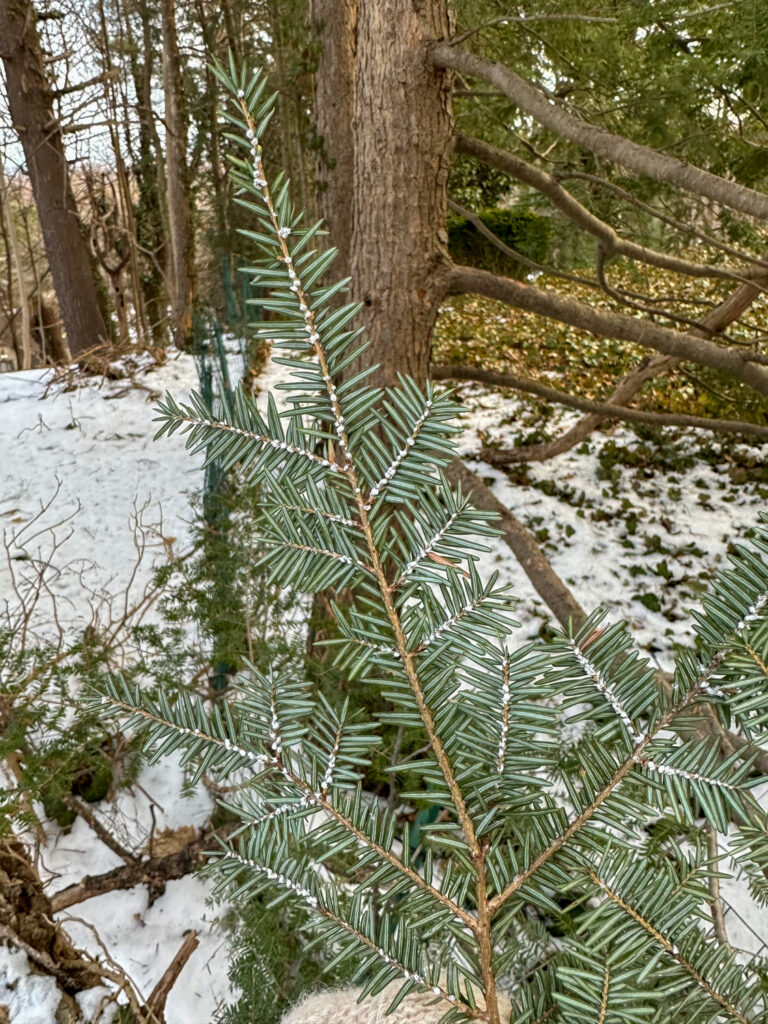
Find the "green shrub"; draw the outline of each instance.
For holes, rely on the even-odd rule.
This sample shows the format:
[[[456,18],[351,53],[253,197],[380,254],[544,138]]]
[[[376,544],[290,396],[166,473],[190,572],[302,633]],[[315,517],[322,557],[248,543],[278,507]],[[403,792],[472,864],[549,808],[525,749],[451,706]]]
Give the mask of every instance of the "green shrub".
[[[478,211],[478,215],[484,224],[506,245],[534,262],[542,264],[547,262],[550,252],[550,223],[549,219],[526,210],[489,208]],[[511,277],[523,277],[530,271],[520,262],[505,254],[479,232],[473,224],[463,217],[451,213],[448,218],[449,253],[454,262],[475,267]]]

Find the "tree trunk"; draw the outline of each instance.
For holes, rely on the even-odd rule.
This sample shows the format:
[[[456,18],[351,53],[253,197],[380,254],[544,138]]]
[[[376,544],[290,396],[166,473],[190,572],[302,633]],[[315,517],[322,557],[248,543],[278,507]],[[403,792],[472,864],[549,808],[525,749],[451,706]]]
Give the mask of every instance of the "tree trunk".
[[[60,126],[54,116],[51,92],[36,27],[35,12],[30,0],[0,0],[0,36],[11,118],[21,141],[32,186],[48,258],[70,350],[75,355],[111,339],[106,298],[77,209],[70,181]]]
[[[7,188],[4,168],[0,165],[0,217],[4,222],[4,236],[9,263],[13,263],[19,300],[20,326],[20,336],[12,329],[12,336],[15,344],[18,369],[25,370],[32,367],[32,345],[31,300],[20,251],[11,200],[10,189]],[[10,323],[13,328],[14,315],[13,288],[9,290]]]
[[[187,146],[185,107],[183,94],[174,0],[162,0],[163,66],[166,139],[166,176],[169,238],[169,274],[174,342],[180,348],[187,348],[192,338],[192,314],[196,298],[196,281],[194,261],[194,240],[190,199],[186,172]]]
[[[317,138],[318,154],[315,172],[318,210],[329,232],[329,242],[338,249],[339,255],[336,265],[331,272],[335,281],[351,273],[351,251],[353,227],[352,213],[354,184],[355,53],[358,10],[358,0],[312,0],[310,16],[311,24],[321,48],[314,86],[315,130]]]
[[[166,237],[163,201],[164,181],[161,150],[152,102],[154,55],[154,37],[150,11],[147,4],[142,0],[134,5],[141,29],[140,39],[134,39],[130,16],[125,21],[131,73],[136,97],[135,109],[138,122],[138,153],[132,169],[136,182],[138,194],[135,210],[137,243],[142,255],[140,281],[145,315],[149,332],[155,345],[162,347],[167,343],[168,300],[164,268],[166,263]]]
[[[432,67],[425,57],[428,44],[449,34],[446,0],[361,0],[358,17],[355,110],[355,176],[351,262],[353,295],[365,304],[362,316],[371,345],[361,365],[379,363],[376,381],[385,386],[396,382],[398,373],[405,373],[422,385],[428,377],[432,332],[445,288],[447,185],[452,149],[451,75]]]
[[[326,170],[328,188],[320,190],[319,201],[330,226],[331,239],[350,266],[352,296],[365,304],[361,316],[370,346],[356,368],[378,364],[375,382],[386,386],[396,382],[398,372],[407,374],[423,385],[428,375],[432,331],[446,285],[446,190],[452,147],[451,76],[433,68],[426,56],[429,44],[448,35],[448,15],[445,0],[357,0],[316,0],[312,15],[319,22],[324,51],[320,58],[315,91],[317,126],[332,166]]]

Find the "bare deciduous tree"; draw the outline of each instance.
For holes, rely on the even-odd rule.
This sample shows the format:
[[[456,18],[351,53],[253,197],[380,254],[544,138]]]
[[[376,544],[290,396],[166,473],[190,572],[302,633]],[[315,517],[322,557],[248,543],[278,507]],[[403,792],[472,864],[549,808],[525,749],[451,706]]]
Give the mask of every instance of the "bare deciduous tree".
[[[11,117],[23,148],[36,203],[47,254],[71,353],[75,355],[109,340],[111,332],[104,293],[72,191],[60,124],[54,115],[52,95],[38,36],[35,10],[30,0],[0,0],[0,36]]]

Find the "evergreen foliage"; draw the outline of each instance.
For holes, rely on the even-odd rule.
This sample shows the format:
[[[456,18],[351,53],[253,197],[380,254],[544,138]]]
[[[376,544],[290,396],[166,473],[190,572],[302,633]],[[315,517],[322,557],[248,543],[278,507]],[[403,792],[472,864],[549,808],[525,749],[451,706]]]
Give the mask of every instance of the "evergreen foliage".
[[[522,209],[504,209],[491,208],[478,210],[478,214],[483,223],[506,245],[528,259],[540,264],[548,262],[550,255],[550,221],[547,217]],[[465,218],[452,213],[448,218],[449,251],[454,262],[474,266],[493,272],[515,277],[525,276],[527,269],[523,263],[502,252],[487,239]]]
[[[39,828],[43,815],[66,827],[72,824],[76,816],[76,800],[94,804],[119,784],[128,784],[134,777],[130,745],[122,750],[120,771],[116,774],[114,764],[117,739],[95,712],[84,712],[76,695],[83,685],[97,685],[115,652],[105,638],[89,627],[65,646],[27,635],[10,614],[0,625],[0,756],[12,769],[0,786],[0,835],[6,835],[14,829]]]
[[[260,894],[238,910],[229,976],[232,983],[239,993],[237,1001],[223,1010],[217,1020],[221,1024],[279,1024],[287,1007],[298,1001],[309,992],[345,984],[354,972],[349,962],[329,970],[334,951],[312,943],[313,934],[310,913],[297,906],[270,906],[270,894]]]
[[[765,741],[768,705],[768,518],[749,547],[737,547],[695,617],[696,647],[681,652],[673,680],[666,687],[635,649],[627,629],[596,612],[577,632],[514,649],[506,644],[514,625],[510,595],[494,578],[482,580],[476,558],[493,527],[463,494],[452,493],[441,470],[453,453],[455,407],[449,397],[404,380],[384,393],[350,370],[364,342],[352,325],[358,306],[330,303],[344,286],[320,283],[335,254],[312,248],[320,225],[304,226],[290,204],[287,181],[265,179],[259,142],[274,107],[263,78],[232,67],[218,76],[232,94],[230,141],[240,146],[232,177],[259,225],[247,234],[263,251],[264,263],[250,269],[270,295],[261,305],[280,320],[256,323],[258,335],[271,338],[292,376],[281,386],[284,409],[270,395],[265,415],[242,389],[216,419],[198,396],[185,405],[168,396],[159,404],[160,436],[182,432],[189,448],[226,468],[237,464],[260,489],[258,525],[272,582],[298,592],[351,588],[353,603],[337,610],[341,635],[334,643],[335,668],[384,695],[392,707],[377,723],[362,721],[305,685],[293,668],[248,666],[211,710],[183,694],[149,696],[115,676],[97,701],[145,731],[155,758],[178,751],[197,773],[217,773],[238,784],[227,805],[243,823],[209,868],[235,901],[263,893],[311,912],[319,942],[333,952],[332,967],[351,961],[365,995],[401,983],[393,1008],[414,988],[428,989],[444,1007],[443,1024],[476,1019],[498,1024],[497,984],[511,989],[514,1021],[755,1022],[766,1019],[766,963],[744,960],[713,938],[708,882],[725,869],[702,842],[704,827],[739,830],[733,849],[763,900],[768,843],[765,813],[752,795],[751,760],[721,756],[714,741],[685,738],[703,705],[757,746]],[[414,857],[409,822],[368,794],[360,783],[383,722],[422,730],[429,752],[393,767],[418,795],[442,810],[420,834],[424,857]],[[543,957],[540,942],[530,942],[532,917],[559,923]]]

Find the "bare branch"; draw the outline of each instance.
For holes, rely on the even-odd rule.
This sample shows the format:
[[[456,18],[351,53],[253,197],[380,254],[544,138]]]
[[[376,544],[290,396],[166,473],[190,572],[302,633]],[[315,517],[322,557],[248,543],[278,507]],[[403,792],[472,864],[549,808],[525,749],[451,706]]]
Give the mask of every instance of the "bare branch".
[[[437,365],[431,368],[431,378],[438,380],[451,379],[475,381],[501,387],[508,387],[536,395],[547,401],[599,415],[603,418],[645,423],[656,426],[670,426],[700,428],[717,433],[739,433],[768,440],[768,427],[737,420],[722,420],[690,415],[658,413],[629,408],[608,402],[600,402],[572,395],[529,378],[510,373],[501,373],[471,366]],[[513,462],[538,461],[531,453],[531,449],[484,449],[482,459],[494,465],[505,465]],[[521,458],[517,456],[519,452],[528,453]],[[548,445],[534,446],[545,450]]]
[[[593,214],[550,175],[509,152],[472,137],[457,135],[455,145],[456,152],[472,157],[509,174],[542,194],[559,210],[580,227],[598,239],[607,257],[624,256],[652,266],[693,277],[714,278],[749,278],[763,272],[762,268],[758,269],[740,270],[697,263],[666,254],[620,237],[612,227]]]
[[[512,306],[583,329],[597,336],[629,341],[679,359],[689,360],[735,376],[759,393],[768,395],[768,373],[746,359],[744,351],[720,346],[715,342],[632,317],[594,308],[551,290],[537,288],[475,268],[454,266],[449,275],[448,290],[450,294],[476,293],[505,302]]]
[[[585,122],[554,103],[541,91],[503,65],[488,61],[443,42],[436,45],[432,51],[433,64],[439,68],[449,68],[479,77],[500,89],[523,111],[560,137],[590,150],[597,155],[632,171],[679,187],[695,195],[704,196],[736,211],[768,221],[768,195],[727,180],[679,159],[644,146]]]
[[[216,830],[209,831],[186,845],[178,852],[118,867],[102,874],[84,877],[80,881],[51,895],[52,912],[56,913],[96,896],[145,884],[155,890],[162,889],[166,882],[183,877],[200,866],[203,862],[207,853],[220,848],[219,841],[228,837],[237,826],[233,823]]]
[[[114,80],[119,77],[119,73],[117,69],[102,72],[95,76],[83,81],[75,83],[66,87],[51,90],[51,95],[53,99],[58,100],[68,95],[88,89],[95,85],[102,84],[110,80]]]
[[[196,931],[191,931],[185,937],[179,949],[161,978],[152,991],[147,1000],[146,1009],[160,1020],[164,1020],[164,1013],[168,997],[180,974],[199,945],[199,941]]]

